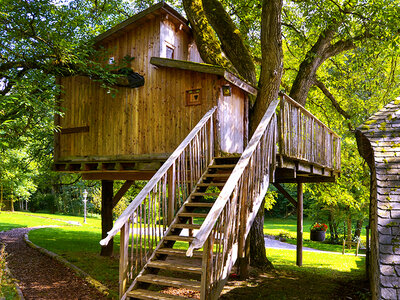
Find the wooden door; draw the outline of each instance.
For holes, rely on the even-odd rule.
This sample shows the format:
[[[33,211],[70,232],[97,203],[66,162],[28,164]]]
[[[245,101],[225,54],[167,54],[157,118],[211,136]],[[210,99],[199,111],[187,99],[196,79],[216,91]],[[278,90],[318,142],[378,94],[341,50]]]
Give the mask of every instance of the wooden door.
[[[224,153],[243,153],[243,143],[245,130],[244,129],[244,103],[245,95],[239,88],[231,86],[231,96],[224,96],[221,88],[220,98],[218,102],[218,116],[220,135],[219,133],[221,150]]]

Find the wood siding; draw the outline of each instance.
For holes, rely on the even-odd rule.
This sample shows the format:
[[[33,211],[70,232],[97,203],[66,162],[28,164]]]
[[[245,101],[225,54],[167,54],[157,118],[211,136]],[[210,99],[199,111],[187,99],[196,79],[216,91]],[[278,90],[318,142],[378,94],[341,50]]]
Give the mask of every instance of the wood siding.
[[[78,157],[92,157],[96,160],[105,157],[115,160],[119,160],[126,156],[127,160],[143,154],[161,154],[171,153],[179,144],[207,111],[216,104],[218,90],[215,85],[216,76],[188,71],[163,68],[155,71],[155,67],[151,67],[155,75],[147,80],[144,87],[135,89],[121,88],[114,98],[97,84],[84,77],[72,77],[63,79],[63,84],[67,92],[63,96],[63,104],[65,115],[61,120],[60,125],[65,128],[89,126],[89,132],[81,132],[69,134],[60,134],[60,161],[74,159]],[[191,106],[186,106],[186,90],[201,89],[201,105]]]
[[[60,98],[60,104],[65,116],[56,119],[56,124],[63,128],[62,132],[56,134],[56,162],[81,161],[127,161],[145,158],[149,160],[156,158],[164,159],[175,149],[208,110],[217,104],[220,94],[220,85],[228,83],[218,75],[180,69],[154,66],[150,62],[151,57],[159,57],[164,54],[165,42],[175,46],[175,59],[187,59],[191,57],[201,61],[196,47],[192,45],[192,38],[185,28],[167,18],[165,14],[157,14],[152,16],[148,15],[145,22],[141,22],[129,31],[121,32],[102,41],[102,45],[109,53],[108,57],[117,62],[127,55],[134,57],[130,67],[145,78],[144,86],[137,88],[118,88],[116,95],[101,87],[99,83],[82,76],[59,78],[64,90]],[[231,141],[238,144],[224,149],[225,152],[243,152],[244,93],[238,88],[232,85],[232,96],[230,100],[224,99],[234,106],[226,111],[225,120],[229,124],[224,127],[224,138],[230,138],[228,131],[233,126],[235,130]],[[186,90],[200,89],[201,105],[186,106]],[[235,118],[229,121],[231,112]]]

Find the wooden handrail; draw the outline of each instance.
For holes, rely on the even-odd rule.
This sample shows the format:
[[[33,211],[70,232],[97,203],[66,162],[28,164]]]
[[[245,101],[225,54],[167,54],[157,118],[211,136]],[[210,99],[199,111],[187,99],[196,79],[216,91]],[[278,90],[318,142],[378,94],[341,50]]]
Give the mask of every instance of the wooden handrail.
[[[275,113],[275,111],[279,103],[279,99],[276,99],[271,103],[251,139],[249,143],[235,167],[214,204],[192,242],[187,250],[186,255],[192,257],[194,249],[199,249],[204,246],[204,244],[207,240],[213,229],[216,221],[225,207],[240,179],[259,143],[267,127]]]
[[[323,127],[329,132],[335,136],[335,137],[340,138],[333,130],[328,127],[321,121],[303,106],[297,102],[289,96],[283,93],[280,93],[280,97],[281,96],[285,98],[285,101],[290,102],[291,105],[295,106],[301,110],[304,114],[309,116],[309,117],[313,118],[315,122],[319,124]]]
[[[112,229],[108,233],[107,237],[100,241],[101,246],[106,246],[109,242],[129,220],[131,216],[159,181],[163,177],[189,144],[213,115],[217,108],[218,107],[214,107],[208,111],[182,142],[171,155],[135,198],[124,211],[116,221]]]

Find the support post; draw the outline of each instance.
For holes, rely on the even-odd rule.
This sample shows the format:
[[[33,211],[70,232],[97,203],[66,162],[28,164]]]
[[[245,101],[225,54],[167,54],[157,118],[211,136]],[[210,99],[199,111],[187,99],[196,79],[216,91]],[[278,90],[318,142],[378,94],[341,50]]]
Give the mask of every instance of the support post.
[[[128,257],[129,243],[129,223],[123,225],[120,232],[120,253],[119,274],[119,298],[122,298],[126,290],[127,283],[128,279],[128,269],[129,261]]]
[[[297,266],[302,266],[303,238],[303,187],[301,182],[298,182],[297,185],[297,237],[296,258],[296,262]]]
[[[106,180],[102,180],[102,203],[101,210],[102,232],[102,239],[106,238],[108,231],[112,230],[113,224],[113,217],[112,213],[113,205],[113,181]],[[112,256],[113,252],[113,240],[112,238],[106,246],[102,246],[100,256]]]
[[[211,236],[210,236],[204,245],[203,251],[202,262],[201,288],[200,299],[201,300],[210,300],[211,298],[211,291],[212,268],[213,250]]]

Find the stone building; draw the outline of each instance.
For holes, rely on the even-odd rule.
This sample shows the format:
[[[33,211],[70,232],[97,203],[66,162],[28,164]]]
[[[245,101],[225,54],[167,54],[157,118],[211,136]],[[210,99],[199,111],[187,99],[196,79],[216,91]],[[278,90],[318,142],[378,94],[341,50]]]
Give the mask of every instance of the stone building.
[[[368,257],[368,271],[373,299],[400,299],[400,293],[400,178],[399,174],[400,170],[400,98],[397,98],[372,116],[361,126],[357,129],[356,133],[359,152],[369,165],[371,171],[370,216],[370,249]]]

